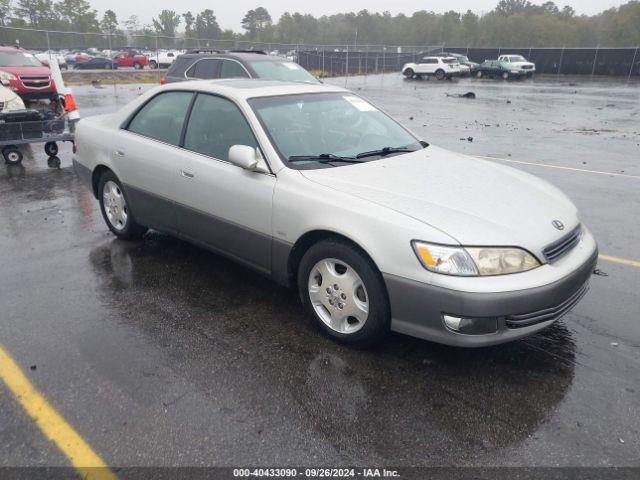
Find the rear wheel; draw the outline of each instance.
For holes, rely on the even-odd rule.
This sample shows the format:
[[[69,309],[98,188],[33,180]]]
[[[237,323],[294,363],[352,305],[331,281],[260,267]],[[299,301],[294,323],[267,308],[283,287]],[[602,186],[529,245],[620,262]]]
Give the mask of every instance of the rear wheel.
[[[390,316],[386,290],[382,279],[374,264],[359,249],[344,241],[336,239],[322,241],[311,247],[302,258],[298,271],[298,288],[303,303],[316,324],[325,334],[338,341],[352,345],[367,346],[381,340],[388,334],[390,326]]]
[[[502,79],[507,80],[509,79],[509,73],[507,72],[503,72],[502,75]]]
[[[158,67],[158,65],[156,61],[152,60],[149,63],[149,67],[152,69],[157,69]]]
[[[134,68],[134,69],[139,70],[143,68],[142,64],[141,64],[137,62],[133,64]]]
[[[437,80],[441,80],[445,79],[446,75],[444,71],[445,70],[440,69],[435,72],[435,76]]]
[[[478,71],[476,74],[477,79],[478,78],[482,78],[483,74],[482,71]]]
[[[58,153],[59,150],[56,142],[47,142],[44,147],[45,153],[50,157],[55,157]]]
[[[410,79],[414,77],[415,73],[413,69],[409,68],[406,68],[403,73],[406,78]]]
[[[99,196],[99,201],[103,217],[109,228],[115,235],[122,239],[129,240],[133,240],[141,238],[148,229],[136,223],[128,207],[126,196],[120,182],[112,171],[106,171],[100,178],[98,190]]]

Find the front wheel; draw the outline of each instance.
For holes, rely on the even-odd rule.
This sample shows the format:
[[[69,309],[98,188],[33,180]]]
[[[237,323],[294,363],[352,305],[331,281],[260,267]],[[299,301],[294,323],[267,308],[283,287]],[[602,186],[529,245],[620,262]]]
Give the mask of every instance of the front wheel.
[[[322,241],[311,247],[303,257],[298,270],[298,288],[302,301],[315,323],[325,334],[338,341],[352,345],[367,346],[380,341],[388,334],[390,327],[390,314],[386,291],[382,278],[375,266],[362,252],[347,242],[337,239]]]
[[[444,71],[440,69],[436,71],[435,74],[436,79],[440,81],[445,79],[446,75]]]
[[[143,68],[142,64],[138,63],[134,63],[134,65],[133,63],[134,69],[139,70]]]
[[[149,62],[149,67],[152,69],[157,69],[158,67],[158,66],[157,62],[152,60],[152,61]]]
[[[13,146],[7,146],[2,150],[2,154],[5,160],[8,165],[20,165],[23,159],[23,155],[17,147]]]
[[[98,189],[99,195],[99,201],[103,217],[109,228],[115,235],[122,239],[129,240],[133,240],[141,238],[148,229],[136,223],[130,211],[124,191],[119,180],[112,172],[108,171],[101,176]]]
[[[409,79],[413,78],[415,73],[413,69],[409,68],[407,68],[403,73],[406,78]]]
[[[478,71],[476,74],[477,79],[478,78],[482,78],[483,74],[482,71]]]
[[[502,79],[507,80],[509,79],[509,73],[507,72],[503,72],[502,75]]]

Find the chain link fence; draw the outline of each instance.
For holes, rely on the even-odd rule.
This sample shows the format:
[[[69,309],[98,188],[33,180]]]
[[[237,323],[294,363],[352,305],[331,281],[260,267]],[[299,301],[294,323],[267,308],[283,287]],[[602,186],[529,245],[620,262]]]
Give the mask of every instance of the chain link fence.
[[[259,50],[289,58],[319,76],[363,75],[387,72],[399,72],[404,63],[413,62],[428,54],[449,52],[467,55],[471,61],[480,63],[486,59],[494,59],[503,54],[520,54],[536,64],[536,73],[549,74],[601,75],[640,77],[640,52],[638,47],[622,48],[488,48],[435,46],[379,45],[317,45],[195,38],[121,32],[110,34],[55,31],[0,26],[0,44],[15,45],[34,51],[65,53],[70,59],[76,52],[88,52],[97,55],[108,55],[113,52],[129,49],[135,49],[151,58],[159,59],[163,52],[172,51],[176,54],[193,49],[226,50]]]

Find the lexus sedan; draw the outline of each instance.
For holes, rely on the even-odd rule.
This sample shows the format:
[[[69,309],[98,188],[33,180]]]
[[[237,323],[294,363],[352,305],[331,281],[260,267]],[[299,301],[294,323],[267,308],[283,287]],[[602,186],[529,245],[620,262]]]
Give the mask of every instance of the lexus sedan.
[[[394,331],[450,345],[474,347],[510,341],[544,329],[570,310],[584,295],[597,258],[597,244],[570,200],[557,188],[521,170],[443,150],[420,139],[367,100],[337,86],[239,79],[177,83],[154,88],[114,114],[83,119],[77,124],[75,171],[96,196],[108,229],[123,240],[140,239],[149,228],[176,236],[229,257],[285,285],[295,286],[312,320],[330,337],[351,344],[367,345]]]

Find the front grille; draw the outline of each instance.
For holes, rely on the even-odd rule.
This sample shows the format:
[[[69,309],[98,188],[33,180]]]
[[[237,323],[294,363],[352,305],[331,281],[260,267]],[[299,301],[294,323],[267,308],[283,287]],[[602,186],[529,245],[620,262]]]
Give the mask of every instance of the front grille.
[[[582,230],[581,224],[578,227],[559,240],[546,247],[543,251],[543,253],[547,262],[552,263],[559,259],[570,251],[579,243]]]
[[[523,314],[514,315],[510,315],[505,318],[506,327],[513,329],[521,328],[552,320],[556,320],[560,318],[570,311],[582,298],[586,293],[588,289],[588,284],[584,284],[581,288],[560,304],[537,311]]]
[[[534,68],[530,65],[524,65],[523,64],[522,69],[531,69]]]
[[[47,88],[50,86],[50,77],[46,76],[20,76],[21,81],[25,87],[30,88],[38,89]]]

